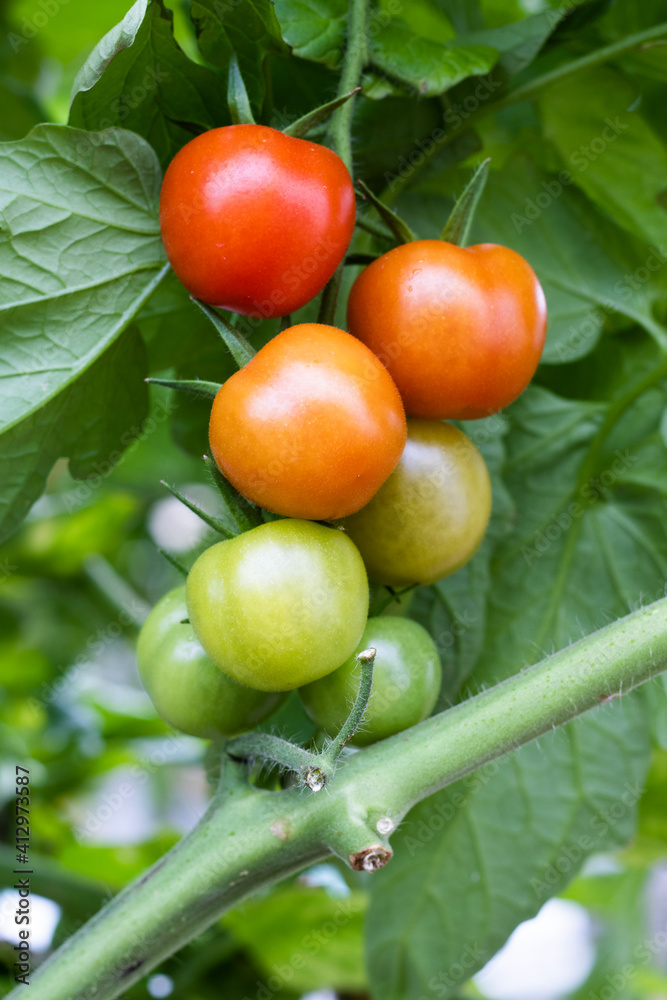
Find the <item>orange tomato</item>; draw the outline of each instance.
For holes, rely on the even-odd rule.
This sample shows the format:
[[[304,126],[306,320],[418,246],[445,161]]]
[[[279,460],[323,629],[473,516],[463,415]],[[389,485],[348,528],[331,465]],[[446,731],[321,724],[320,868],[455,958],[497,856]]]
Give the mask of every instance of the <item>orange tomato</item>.
[[[438,240],[413,241],[389,251],[364,270],[354,284],[349,297],[347,317],[350,332],[370,347],[393,376],[409,416],[444,419],[474,419],[490,415],[511,403],[528,385],[538,365],[546,335],[546,305],[542,287],[527,261],[511,249],[489,243],[463,248]]]
[[[301,324],[283,331],[263,347],[250,362],[224,383],[213,402],[209,431],[210,449],[221,471],[242,494],[267,510],[297,518],[328,520],[356,512],[371,499],[399,462],[406,440],[406,421],[400,396],[388,372],[367,347],[341,329],[319,324]]]

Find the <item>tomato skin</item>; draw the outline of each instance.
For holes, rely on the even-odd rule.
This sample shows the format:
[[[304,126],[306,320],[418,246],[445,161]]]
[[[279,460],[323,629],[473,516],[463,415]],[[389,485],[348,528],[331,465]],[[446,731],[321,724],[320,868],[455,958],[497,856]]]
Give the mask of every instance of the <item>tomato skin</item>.
[[[257,691],[236,683],[215,665],[202,648],[191,625],[182,623],[187,617],[185,587],[181,586],[166,594],[153,608],[140,632],[137,648],[137,658],[141,679],[159,715],[173,728],[200,738],[212,738],[236,735],[253,728],[274,712],[284,700],[284,695]]]
[[[196,561],[185,584],[188,614],[201,644],[214,662],[234,679],[258,690],[284,691],[296,688],[335,669],[350,655],[362,635],[368,612],[368,584],[363,562],[354,544],[341,531],[303,520],[283,519],[265,524],[209,548]]]
[[[319,324],[302,324],[290,328],[269,341],[251,361],[223,384],[212,405],[209,434],[212,455],[224,474],[243,495],[268,510],[291,517],[328,520],[352,514],[370,500],[398,463],[406,440],[406,423],[400,396],[389,374],[368,348],[342,330]]]
[[[335,736],[345,721],[359,688],[360,668],[355,659],[356,654],[370,647],[376,648],[371,695],[361,728],[350,741],[359,746],[366,746],[415,725],[429,716],[436,703],[441,686],[442,672],[438,651],[429,633],[415,621],[406,618],[378,617],[369,619],[360,643],[352,656],[340,667],[325,677],[301,688],[299,694],[310,717],[331,736]]]
[[[167,168],[160,195],[160,225],[167,256],[178,278],[197,299],[250,316],[283,316],[305,305],[323,288],[341,262],[351,238],[355,219],[355,198],[351,178],[342,160],[330,149],[261,125],[243,124],[211,129],[192,140],[178,152]]]
[[[546,304],[542,287],[528,262],[510,248],[485,243],[463,248],[438,240],[419,240],[399,246],[376,260],[359,275],[348,298],[348,330],[369,346],[384,363],[400,389],[407,415],[424,418],[473,419],[490,415],[511,403],[527,387],[538,365],[546,337]]]
[[[491,509],[491,484],[484,459],[468,437],[452,425],[443,422],[409,419],[407,444],[396,470],[369,503],[358,513],[342,520],[341,524],[360,550],[371,580],[395,587],[432,583],[457,571],[471,558],[483,540]]]

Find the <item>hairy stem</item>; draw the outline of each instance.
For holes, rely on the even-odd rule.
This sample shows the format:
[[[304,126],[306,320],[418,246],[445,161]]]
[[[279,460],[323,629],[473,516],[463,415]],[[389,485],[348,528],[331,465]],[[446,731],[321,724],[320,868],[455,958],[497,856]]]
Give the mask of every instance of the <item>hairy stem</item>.
[[[402,733],[352,755],[339,770],[327,795],[305,796],[295,788],[273,793],[246,786],[234,765],[227,765],[227,779],[197,827],[153,868],[111,902],[40,969],[31,982],[30,1000],[112,1000],[214,921],[227,908],[252,892],[333,853],[343,858],[354,868],[373,870],[388,862],[392,854],[386,839],[412,805],[482,766],[667,669],[667,598],[615,622],[481,694]]]
[[[347,45],[344,63],[338,90],[339,98],[357,89],[367,58],[367,0],[349,0]],[[353,177],[353,163],[351,133],[352,116],[356,97],[352,96],[332,116],[329,136],[334,148]],[[334,323],[338,299],[343,276],[343,263],[341,263],[327,285],[323,292],[319,311],[318,322],[330,325]]]

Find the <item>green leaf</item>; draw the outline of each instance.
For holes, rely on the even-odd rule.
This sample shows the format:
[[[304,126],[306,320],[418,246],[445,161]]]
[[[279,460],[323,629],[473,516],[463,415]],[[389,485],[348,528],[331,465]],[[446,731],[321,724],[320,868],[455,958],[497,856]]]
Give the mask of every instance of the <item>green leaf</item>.
[[[460,46],[457,42],[445,46],[417,36],[408,27],[394,18],[373,34],[370,40],[371,61],[381,70],[414,88],[423,96],[433,96],[441,94],[468,77],[482,75],[489,72],[498,59],[498,51],[482,45]]]
[[[664,500],[658,492],[624,485],[623,477],[638,461],[637,448],[645,434],[655,433],[663,411],[667,392],[663,384],[643,396],[620,418],[602,451],[591,448],[606,408],[598,404],[564,400],[540,388],[529,388],[511,409],[511,430],[506,439],[507,459],[504,478],[516,505],[516,524],[514,532],[502,540],[494,556],[494,577],[489,599],[483,651],[474,673],[474,684],[493,683],[516,671],[517,664],[527,664],[622,615],[648,594],[662,596],[667,575],[667,529],[664,516]]]
[[[269,53],[283,51],[280,32],[273,5],[269,0],[192,0],[189,9],[197,31],[199,48],[207,61],[227,74],[232,54],[236,54],[240,72],[246,87],[252,110],[257,118],[261,116],[266,90],[263,68],[266,57]]]
[[[457,35],[461,35],[484,27],[484,18],[479,0],[435,0],[436,6],[442,10],[450,20]]]
[[[156,215],[160,176],[155,154],[140,137],[119,129],[92,136],[60,125],[37,127],[25,140],[0,145],[0,255],[2,330],[0,334],[3,382],[0,429],[7,473],[1,481],[2,534],[10,533],[38,496],[54,460],[63,454],[71,456],[74,475],[90,475],[101,456],[113,463],[110,447],[145,408],[146,388],[138,385],[145,375],[145,359],[131,333],[117,349],[121,357],[126,351],[124,368],[106,373],[102,362],[79,387],[77,382],[124,332],[166,272]],[[121,392],[127,411],[115,401],[100,410],[99,398],[107,399],[114,389]]]
[[[151,143],[164,167],[179,149],[202,130],[229,123],[221,82],[214,72],[193,62],[181,51],[173,37],[173,16],[160,0],[137,0],[124,19],[99,42],[78,74],[73,86],[69,124],[95,131],[119,125],[137,132]]]
[[[319,989],[323,985],[338,990],[362,990],[366,985],[362,945],[362,926],[366,897],[358,891],[344,898],[332,898],[323,888],[311,888],[301,884],[281,887],[265,899],[246,904],[242,909],[233,910],[223,918],[225,926],[231,929],[235,937],[244,944],[266,976],[275,975],[278,969],[285,985],[299,992]],[[335,934],[328,933],[330,925],[336,928]]]
[[[275,10],[284,41],[291,47],[295,55],[334,68],[339,65],[346,32],[348,5],[347,0],[275,0]]]
[[[667,148],[635,107],[636,89],[627,79],[609,68],[599,68],[562,81],[550,88],[539,104],[545,132],[557,147],[564,165],[572,174],[574,183],[627,231],[656,246],[664,246],[667,229]],[[585,101],[580,100],[583,92],[587,95]]]
[[[227,102],[233,124],[255,124],[246,88],[240,71],[237,54],[233,53],[230,59],[228,73]]]
[[[373,992],[385,1000],[410,1000],[421,995],[446,997],[457,994],[463,982],[491,958],[518,923],[533,916],[546,900],[570,880],[586,856],[624,843],[632,834],[649,757],[641,700],[632,697],[621,704],[602,709],[481,770],[420,804],[392,839],[395,855],[390,865],[373,877],[371,905],[367,921],[368,964]]]
[[[459,44],[488,46],[497,50],[500,54],[498,65],[511,77],[530,64],[539,52],[546,41],[568,11],[565,5],[561,7],[536,14],[517,22],[464,35],[456,40]]]

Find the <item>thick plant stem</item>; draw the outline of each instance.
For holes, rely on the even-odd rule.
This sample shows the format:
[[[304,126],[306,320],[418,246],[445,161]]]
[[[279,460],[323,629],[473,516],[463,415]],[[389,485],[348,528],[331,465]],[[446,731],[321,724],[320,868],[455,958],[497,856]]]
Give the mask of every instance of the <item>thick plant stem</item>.
[[[197,828],[141,878],[110,903],[54,955],[32,979],[29,1000],[112,1000],[216,919],[227,908],[258,887],[267,885],[333,853],[345,859],[352,867],[373,871],[392,857],[386,839],[412,805],[498,757],[667,670],[667,598],[614,623],[481,694],[402,733],[352,755],[339,770],[327,795],[307,796],[294,789],[271,793],[246,787],[232,767],[232,781],[217,794]]]

